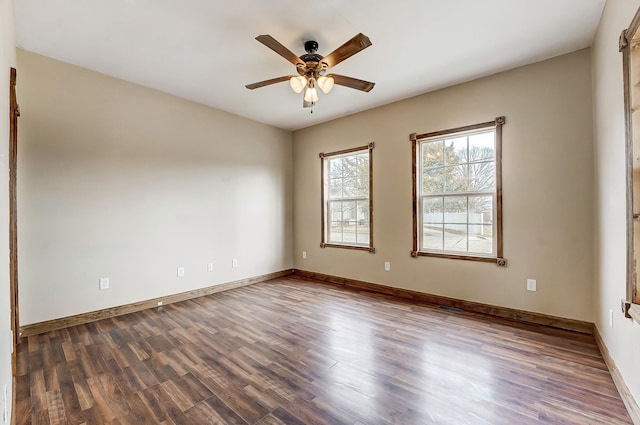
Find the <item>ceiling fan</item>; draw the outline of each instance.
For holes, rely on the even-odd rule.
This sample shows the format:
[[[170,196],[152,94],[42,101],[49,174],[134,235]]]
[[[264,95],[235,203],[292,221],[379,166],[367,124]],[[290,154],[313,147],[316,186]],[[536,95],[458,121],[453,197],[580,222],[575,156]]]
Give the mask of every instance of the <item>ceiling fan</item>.
[[[260,35],[255,39],[263,44],[296,66],[297,74],[279,77],[246,85],[245,87],[251,90],[280,82],[289,81],[291,87],[294,92],[303,93],[303,107],[313,107],[318,100],[317,86],[326,94],[330,92],[335,84],[363,91],[368,92],[374,87],[375,83],[337,74],[326,74],[327,70],[372,45],[368,37],[360,33],[324,57],[317,53],[318,43],[311,40],[304,43],[306,53],[298,57],[286,47],[269,35]]]

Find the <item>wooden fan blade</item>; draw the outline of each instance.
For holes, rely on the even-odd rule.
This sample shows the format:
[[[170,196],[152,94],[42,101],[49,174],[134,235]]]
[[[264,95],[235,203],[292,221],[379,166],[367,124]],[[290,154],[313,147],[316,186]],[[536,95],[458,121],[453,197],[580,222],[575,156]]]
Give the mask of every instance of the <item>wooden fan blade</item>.
[[[304,64],[304,63],[298,56],[283,45],[279,42],[269,35],[258,35],[255,39],[263,44],[284,58],[288,61],[295,65]]]
[[[346,76],[334,74],[329,74],[325,76],[334,78],[334,84],[340,85],[351,88],[367,92],[371,91],[375,85],[375,83]]]
[[[280,83],[280,82],[289,81],[293,76],[289,75],[291,76],[284,76],[271,79],[258,82],[251,84],[246,85],[245,87],[252,90],[258,88],[273,84]]]
[[[372,44],[369,38],[361,33],[360,33],[330,53],[321,60],[325,63],[329,69],[348,58],[372,45]]]

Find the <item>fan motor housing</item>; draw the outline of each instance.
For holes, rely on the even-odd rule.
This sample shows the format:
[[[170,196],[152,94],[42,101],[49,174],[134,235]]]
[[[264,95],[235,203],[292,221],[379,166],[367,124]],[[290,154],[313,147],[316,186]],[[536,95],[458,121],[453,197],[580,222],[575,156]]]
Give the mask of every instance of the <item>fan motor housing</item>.
[[[318,47],[318,43],[317,42],[313,40],[309,40],[304,43],[304,47],[306,52],[311,54],[317,52]]]
[[[313,40],[309,40],[304,43],[305,50],[307,53],[298,57],[306,63],[308,68],[315,68],[320,61],[324,57],[321,55],[316,53],[318,48],[318,43]]]

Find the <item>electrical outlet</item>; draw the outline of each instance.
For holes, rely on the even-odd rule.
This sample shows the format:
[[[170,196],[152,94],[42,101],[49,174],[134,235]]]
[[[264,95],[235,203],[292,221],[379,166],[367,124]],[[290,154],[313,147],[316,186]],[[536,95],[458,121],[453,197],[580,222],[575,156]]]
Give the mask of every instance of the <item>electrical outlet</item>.
[[[527,290],[530,291],[537,291],[537,281],[534,279],[527,279]]]
[[[384,262],[384,270],[388,272],[391,270],[390,262]]]
[[[109,289],[110,285],[109,278],[100,278],[99,281],[99,289],[102,290]]]
[[[302,253],[302,258],[305,259],[307,258],[307,253],[308,252],[304,251]]]
[[[237,259],[233,259],[232,262],[232,266],[233,268],[237,268],[238,266],[238,261]]]
[[[182,266],[181,266],[177,268],[177,277],[179,277],[180,278],[185,276],[185,268]]]
[[[214,267],[214,264],[210,262],[210,263],[207,264],[207,270],[208,272],[212,272]]]

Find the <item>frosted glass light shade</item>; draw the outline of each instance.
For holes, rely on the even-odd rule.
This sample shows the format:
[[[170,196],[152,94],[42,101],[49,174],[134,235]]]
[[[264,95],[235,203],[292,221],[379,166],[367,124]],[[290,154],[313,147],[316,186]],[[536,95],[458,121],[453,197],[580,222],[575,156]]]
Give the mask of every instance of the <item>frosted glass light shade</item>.
[[[304,97],[304,101],[312,103],[316,103],[318,100],[317,90],[313,87],[307,87],[305,90]]]
[[[320,76],[322,77],[318,77],[317,82],[318,86],[319,86],[323,93],[327,94],[331,91],[334,85],[334,80],[332,77],[328,77]]]
[[[296,76],[294,77],[293,77],[289,80],[291,89],[296,93],[301,93],[307,84],[306,78],[303,76]]]

